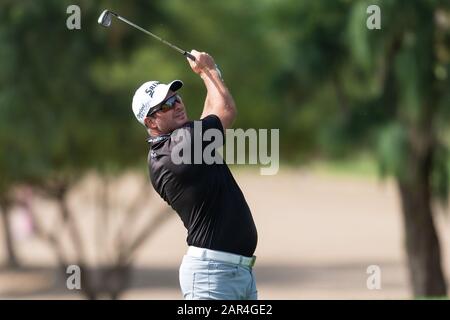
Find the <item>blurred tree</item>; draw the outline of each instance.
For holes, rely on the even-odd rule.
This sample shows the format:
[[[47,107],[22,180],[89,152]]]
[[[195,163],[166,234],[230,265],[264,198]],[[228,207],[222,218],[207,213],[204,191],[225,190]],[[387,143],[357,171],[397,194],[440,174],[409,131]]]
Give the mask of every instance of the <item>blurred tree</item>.
[[[75,223],[75,216],[82,213],[69,210],[67,206],[67,198],[71,189],[79,179],[91,170],[110,175],[139,166],[144,170],[146,155],[142,150],[146,147],[144,130],[138,126],[131,112],[131,88],[137,87],[137,83],[124,82],[120,88],[107,81],[107,74],[97,75],[99,60],[113,68],[112,61],[127,60],[135,47],[141,45],[142,35],[119,23],[106,30],[97,24],[97,19],[103,8],[100,3],[89,1],[77,1],[82,13],[81,30],[68,30],[66,26],[66,9],[73,1],[46,0],[41,2],[25,1],[1,1],[0,6],[0,166],[1,173],[0,190],[0,210],[3,217],[9,263],[15,265],[17,261],[7,219],[10,207],[16,202],[12,188],[19,184],[31,185],[56,201],[60,210],[63,223],[80,253],[79,264],[85,265],[81,235]],[[155,3],[145,1],[136,1],[131,4],[118,1],[109,1],[109,7],[124,14],[156,21],[165,18]]]
[[[194,49],[210,53],[215,59],[222,71],[226,83],[238,104],[239,111],[236,126],[245,128],[256,127],[266,128],[273,125],[274,119],[272,112],[279,112],[279,107],[273,103],[276,98],[271,87],[270,76],[278,69],[277,61],[265,39],[268,34],[262,19],[260,0],[241,1],[233,0],[227,2],[194,0],[188,2],[180,0],[163,1],[159,7],[162,18],[155,20],[131,16],[132,20],[167,40],[187,50]],[[171,49],[144,35],[137,35],[142,39],[140,47],[135,50],[130,59],[116,60],[112,68],[108,61],[97,66],[95,74],[100,83],[107,85],[106,80],[116,88],[122,90],[127,87],[127,98],[138,84],[150,80],[168,81],[176,78],[184,81],[184,86],[181,91],[190,119],[198,119],[203,107],[206,91],[201,79],[192,72],[185,59]],[[127,85],[134,82],[134,86]]]
[[[448,132],[450,85],[448,76],[450,56],[449,39],[450,10],[448,1],[361,1],[353,2],[343,1],[295,1],[274,5],[270,9],[275,22],[271,27],[282,26],[277,32],[288,39],[279,43],[282,65],[278,79],[284,79],[288,84],[284,85],[279,81],[278,91],[284,98],[284,105],[294,106],[283,111],[292,140],[296,131],[300,136],[304,119],[314,119],[308,127],[312,130],[305,137],[318,137],[308,148],[301,148],[301,152],[312,154],[320,153],[333,157],[355,154],[359,149],[373,152],[378,158],[383,174],[395,175],[402,203],[407,255],[414,296],[446,296],[446,284],[443,272],[439,242],[433,219],[432,199],[437,197],[447,202],[449,176],[447,164],[448,159],[443,133]],[[366,8],[373,3],[380,4],[382,13],[382,30],[374,31],[366,29]],[[307,117],[308,112],[316,115]]]
[[[96,170],[107,176],[131,168],[145,168],[145,133],[135,120],[130,110],[132,92],[145,80],[168,81],[178,77],[186,81],[182,92],[191,118],[198,118],[203,104],[204,86],[180,55],[117,20],[107,31],[97,24],[98,15],[105,7],[117,12],[184,48],[193,48],[211,53],[221,68],[238,105],[238,127],[281,128],[281,151],[283,160],[303,161],[321,157],[335,158],[354,157],[360,150],[372,153],[379,161],[382,172],[396,177],[402,199],[407,249],[414,295],[445,295],[446,288],[442,270],[438,238],[433,223],[431,200],[438,196],[444,200],[448,194],[448,153],[443,135],[447,132],[450,114],[449,79],[449,16],[448,1],[428,0],[407,1],[289,0],[274,2],[266,0],[194,1],[78,1],[82,14],[80,32],[66,29],[66,9],[73,1],[46,0],[38,2],[5,0],[0,3],[0,203],[4,218],[11,202],[11,187],[19,183],[31,184],[57,200],[64,222],[68,223],[74,242],[79,236],[73,224],[75,213],[66,210],[67,197],[72,187],[87,171]],[[371,31],[366,28],[367,5],[378,3],[382,11],[382,30]]]
[[[448,186],[449,178],[447,165],[448,157],[442,134],[444,126],[448,126],[450,83],[448,77],[450,58],[450,29],[448,25],[450,18],[450,3],[442,1],[418,1],[414,2],[398,1],[385,8],[393,14],[385,23],[385,27],[397,31],[386,39],[372,39],[368,36],[367,41],[378,47],[384,45],[381,50],[374,49],[374,59],[384,59],[387,68],[381,96],[385,101],[390,100],[396,116],[386,124],[379,140],[381,144],[380,153],[383,169],[396,176],[402,202],[408,260],[414,296],[445,296],[447,292],[445,278],[443,274],[439,241],[433,218],[432,199],[436,197],[446,203],[448,199]],[[447,28],[443,28],[435,18],[440,12],[447,15]],[[381,151],[388,145],[388,154]],[[400,17],[393,13],[402,10]],[[391,94],[388,88],[396,88]],[[444,74],[439,74],[439,69],[444,70]],[[438,52],[446,52],[443,56]],[[385,141],[386,135],[390,141]]]
[[[20,266],[20,264],[16,252],[13,239],[13,235],[11,230],[10,215],[10,202],[4,197],[0,201],[0,215],[2,219],[2,233],[4,237],[6,252],[6,263],[5,267],[10,268],[16,268]]]
[[[95,190],[87,192],[84,196],[78,192],[77,197],[83,201],[84,216],[76,215],[72,206],[67,202],[67,198],[62,202],[58,202],[60,206],[57,217],[53,217],[51,225],[45,221],[48,217],[35,206],[35,200],[40,196],[31,188],[19,188],[16,193],[16,200],[14,205],[22,208],[28,212],[33,220],[37,235],[46,242],[58,261],[58,267],[65,276],[68,265],[76,265],[80,267],[81,273],[81,294],[92,300],[105,298],[118,299],[130,285],[132,265],[142,245],[151,238],[162,224],[172,216],[173,210],[169,207],[158,208],[154,203],[151,191],[147,179],[132,177],[135,188],[128,189],[126,193],[118,195],[118,191],[122,188],[121,183],[127,183],[126,179],[113,179],[113,177],[99,176],[89,179],[90,187]],[[65,216],[74,217],[70,224],[65,222]],[[93,217],[85,213],[91,209],[94,213]],[[87,226],[84,221],[89,221],[89,230],[83,229]],[[67,236],[68,231],[72,236]]]

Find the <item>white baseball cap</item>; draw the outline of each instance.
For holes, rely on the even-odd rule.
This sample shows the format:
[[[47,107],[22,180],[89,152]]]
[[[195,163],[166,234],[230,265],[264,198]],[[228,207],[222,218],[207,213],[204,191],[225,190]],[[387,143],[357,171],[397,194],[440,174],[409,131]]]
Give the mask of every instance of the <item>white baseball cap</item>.
[[[146,82],[139,87],[136,91],[133,97],[132,104],[132,109],[135,116],[138,121],[145,126],[144,120],[151,108],[156,106],[163,102],[166,97],[169,90],[176,91],[180,89],[183,85],[183,82],[180,80],[174,80],[168,84],[164,84],[157,81],[150,81]]]

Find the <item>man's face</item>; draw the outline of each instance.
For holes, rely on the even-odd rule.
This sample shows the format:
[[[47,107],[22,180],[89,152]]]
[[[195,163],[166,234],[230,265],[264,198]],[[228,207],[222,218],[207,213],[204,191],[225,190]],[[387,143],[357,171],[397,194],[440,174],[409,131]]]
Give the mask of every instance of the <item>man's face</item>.
[[[149,128],[156,133],[156,135],[169,133],[185,124],[188,120],[184,104],[181,100],[176,102],[174,106],[166,111],[160,110],[152,114],[152,116],[146,118],[145,122],[148,128]],[[176,93],[170,90],[169,91],[163,102],[169,98],[176,94]]]

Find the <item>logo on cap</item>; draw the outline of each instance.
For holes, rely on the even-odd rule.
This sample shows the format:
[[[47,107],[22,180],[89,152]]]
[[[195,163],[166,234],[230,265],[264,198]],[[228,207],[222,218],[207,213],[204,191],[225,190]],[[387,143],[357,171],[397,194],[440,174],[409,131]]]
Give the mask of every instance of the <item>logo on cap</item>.
[[[149,94],[150,97],[153,98],[154,90],[160,83],[161,82],[156,82],[153,84],[144,91],[148,94]]]
[[[148,103],[143,103],[145,104],[142,104],[137,115],[137,117],[141,119],[144,118],[144,113],[148,105]]]

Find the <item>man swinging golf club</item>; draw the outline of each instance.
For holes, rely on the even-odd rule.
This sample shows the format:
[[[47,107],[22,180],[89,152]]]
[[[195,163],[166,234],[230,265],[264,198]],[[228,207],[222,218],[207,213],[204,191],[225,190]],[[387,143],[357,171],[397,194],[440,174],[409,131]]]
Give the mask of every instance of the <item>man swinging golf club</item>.
[[[257,231],[249,208],[243,194],[225,162],[208,164],[204,161],[176,164],[172,158],[172,150],[182,143],[190,147],[194,159],[195,146],[194,127],[201,127],[203,135],[209,128],[219,131],[223,142],[225,129],[230,128],[236,116],[236,109],[234,101],[223,81],[212,57],[206,53],[193,50],[189,53],[196,59],[188,58],[191,69],[203,79],[207,92],[201,119],[196,121],[189,121],[186,114],[185,106],[178,92],[183,84],[179,79],[166,84],[155,81],[146,82],[137,89],[133,98],[132,109],[138,121],[145,126],[150,136],[148,140],[150,147],[148,162],[151,182],[157,192],[178,214],[187,230],[187,243],[189,247],[182,261],[179,272],[180,286],[185,299],[219,299],[226,300],[257,299],[255,279],[252,270],[255,260],[254,252],[257,244]],[[200,153],[210,144],[202,139]],[[181,136],[190,139],[178,139]]]

